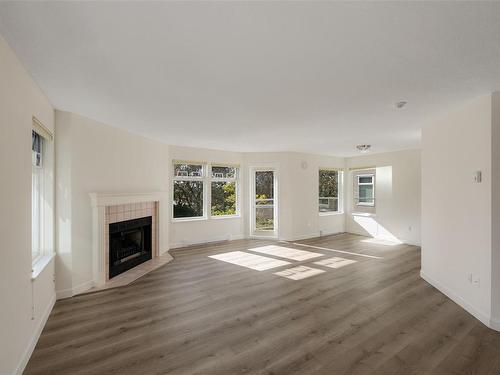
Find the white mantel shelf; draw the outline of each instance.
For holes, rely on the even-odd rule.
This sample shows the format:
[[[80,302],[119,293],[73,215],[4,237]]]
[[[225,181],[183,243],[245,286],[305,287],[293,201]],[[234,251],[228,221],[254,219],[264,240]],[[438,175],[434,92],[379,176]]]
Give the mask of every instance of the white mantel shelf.
[[[105,269],[106,265],[106,240],[105,236],[106,214],[106,207],[111,206],[148,202],[158,202],[158,255],[165,259],[165,257],[171,257],[168,253],[168,193],[164,191],[154,191],[152,192],[134,192],[130,193],[118,192],[94,192],[89,194],[93,213],[92,217],[93,223],[93,286],[99,288],[104,287],[107,282]]]
[[[147,202],[152,201],[156,201],[160,202],[162,201],[167,202],[167,192],[161,191],[157,191],[153,192],[116,193],[105,192],[99,193],[90,193],[91,203],[92,207],[104,206],[109,206],[133,203]]]

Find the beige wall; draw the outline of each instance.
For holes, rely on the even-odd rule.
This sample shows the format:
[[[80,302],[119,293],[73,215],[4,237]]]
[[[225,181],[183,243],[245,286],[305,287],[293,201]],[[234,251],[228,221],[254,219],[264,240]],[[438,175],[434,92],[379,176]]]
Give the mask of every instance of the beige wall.
[[[349,186],[346,197],[346,228],[347,232],[369,235],[383,239],[396,239],[402,242],[416,245],[420,245],[421,205],[421,154],[419,150],[404,151],[361,156],[347,159],[345,164],[349,168],[375,167],[375,208],[360,207],[353,204],[353,177],[357,172],[347,173],[347,186]],[[369,213],[374,216],[364,216],[356,215],[357,212]]]
[[[426,125],[423,130],[422,165],[422,264],[421,274],[424,278],[485,323],[489,324],[491,307],[492,251],[492,96],[488,95],[467,103],[450,113]],[[475,171],[482,171],[482,183],[474,183],[473,177]],[[480,280],[478,284],[469,282],[469,275]]]
[[[319,168],[344,168],[344,158],[289,152],[281,152],[277,153],[244,153],[247,179],[249,167],[272,165],[278,167],[279,180],[278,185],[279,223],[279,239],[284,240],[294,240],[298,239],[343,232],[344,228],[344,213],[320,217],[318,212],[319,176]],[[250,211],[249,192],[247,188],[245,207],[246,213]],[[247,213],[245,225],[246,234],[249,234],[250,225]],[[307,166],[305,169],[301,167],[304,161]]]
[[[244,234],[244,215],[246,211],[240,206],[241,211],[239,217],[227,218],[211,218],[201,221],[188,221],[172,222],[170,226],[170,243],[171,248],[181,247],[190,244],[200,243],[214,241],[243,238]],[[170,146],[170,160],[169,165],[171,166],[174,160],[193,161],[207,163],[219,163],[238,164],[240,168],[239,196],[241,205],[241,200],[244,199],[244,195],[246,184],[242,154],[240,153],[186,147]],[[172,182],[170,175],[169,182],[169,191],[171,191]]]
[[[491,139],[492,161],[491,165],[492,173],[491,181],[492,183],[491,189],[492,193],[492,259],[491,263],[492,281],[491,296],[492,300],[491,313],[491,324],[495,329],[500,330],[500,93],[496,92],[492,94],[492,134]]]
[[[169,189],[168,184],[169,165],[168,160],[168,146],[97,122],[75,114],[56,111],[56,133],[58,137],[56,144],[57,158],[57,187],[58,239],[59,243],[57,265],[57,289],[59,297],[64,297],[89,288],[92,284],[92,213],[89,192],[134,192],[165,191]]]
[[[54,127],[54,116],[52,106],[24,69],[2,37],[0,37],[0,168],[2,179],[0,201],[0,223],[2,243],[2,262],[0,262],[0,338],[1,342],[0,359],[0,374],[13,374],[22,372],[55,299],[53,277],[54,269],[52,261],[32,283],[31,278],[31,142],[32,116],[35,115],[51,131]]]

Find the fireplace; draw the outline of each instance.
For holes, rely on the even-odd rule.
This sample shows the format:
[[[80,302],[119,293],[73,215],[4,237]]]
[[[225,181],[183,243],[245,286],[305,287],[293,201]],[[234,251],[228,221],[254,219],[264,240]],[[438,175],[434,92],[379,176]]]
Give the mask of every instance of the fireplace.
[[[135,219],[109,224],[109,279],[114,277],[148,260],[152,259],[152,216]]]

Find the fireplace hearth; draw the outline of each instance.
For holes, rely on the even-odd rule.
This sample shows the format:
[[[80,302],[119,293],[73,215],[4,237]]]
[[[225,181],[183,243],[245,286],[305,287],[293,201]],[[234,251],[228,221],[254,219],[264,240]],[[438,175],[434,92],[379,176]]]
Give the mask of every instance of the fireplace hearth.
[[[148,260],[152,259],[152,216],[146,217],[109,224],[109,279],[114,277]]]

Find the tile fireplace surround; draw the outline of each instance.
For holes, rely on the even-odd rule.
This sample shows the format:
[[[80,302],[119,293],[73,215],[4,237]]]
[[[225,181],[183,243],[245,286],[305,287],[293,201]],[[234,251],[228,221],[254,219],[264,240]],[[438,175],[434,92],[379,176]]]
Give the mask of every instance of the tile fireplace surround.
[[[93,282],[94,286],[90,291],[125,285],[146,273],[170,261],[172,258],[168,253],[167,226],[167,192],[149,192],[147,193],[90,193],[93,216]],[[143,217],[152,216],[152,259],[133,268],[109,280],[109,224]]]

